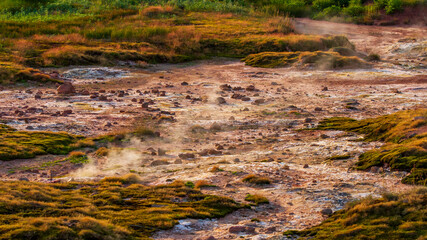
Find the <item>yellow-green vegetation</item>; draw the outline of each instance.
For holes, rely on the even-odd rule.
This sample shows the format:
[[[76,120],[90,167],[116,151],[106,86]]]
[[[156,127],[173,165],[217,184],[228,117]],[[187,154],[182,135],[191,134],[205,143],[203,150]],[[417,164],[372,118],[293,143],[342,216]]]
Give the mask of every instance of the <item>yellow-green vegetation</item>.
[[[179,4],[164,5],[159,2],[159,6],[148,6],[137,1],[117,1],[106,6],[102,0],[99,4],[105,8],[92,7],[93,3],[83,0],[52,0],[45,3],[24,5],[23,9],[9,6],[0,11],[0,71],[3,83],[12,83],[22,80],[34,80],[41,81],[52,80],[49,76],[28,68],[55,67],[75,65],[113,65],[120,61],[128,61],[137,62],[136,66],[146,66],[146,63],[174,63],[217,56],[242,57],[259,52],[308,51],[328,50],[333,47],[353,47],[344,36],[331,36],[327,37],[296,34],[290,19],[286,17],[272,17],[256,13],[248,9],[240,11],[237,5],[232,9],[233,2],[197,0],[190,8],[184,8]],[[215,5],[202,10],[200,6],[210,6],[211,3]],[[0,0],[0,5],[7,0]],[[185,1],[184,5],[191,4]]]
[[[32,81],[47,82],[51,81],[52,82],[61,82],[58,80],[53,79],[48,75],[44,74],[39,70],[32,68],[27,68],[22,65],[10,62],[0,62],[0,84],[8,84],[18,82]]]
[[[306,52],[266,52],[250,55],[243,59],[246,65],[257,67],[271,68],[278,67],[290,67],[292,66],[300,68],[330,69],[351,68],[365,68],[371,66],[363,60],[355,56],[343,56],[336,52],[328,52],[320,51],[310,52],[304,51]]]
[[[427,108],[420,108],[418,109],[402,111],[392,114],[370,119],[366,119],[358,121],[350,118],[331,118],[321,121],[317,129],[332,129],[348,131],[365,134],[364,141],[383,141],[387,143],[381,148],[366,152],[359,156],[359,161],[355,164],[355,168],[362,170],[367,169],[373,166],[382,166],[389,167],[393,170],[403,170],[412,172],[401,181],[408,184],[414,184],[427,185]]]
[[[284,233],[285,235],[290,236],[296,235],[301,239],[313,239],[317,240],[324,239],[338,240],[355,239],[393,239],[397,240],[416,239],[425,239],[427,236],[427,188],[420,188],[407,193],[398,195],[394,194],[383,194],[382,198],[376,199],[370,197],[351,203],[344,209],[336,212],[329,218],[319,225],[306,230],[300,231],[291,230]]]
[[[56,133],[52,132],[22,131],[18,131],[4,124],[0,124],[0,159],[4,161],[7,160],[11,160],[21,158],[32,158],[37,155],[50,154],[66,154],[75,149],[84,146],[88,143],[80,141],[84,138],[80,136],[71,135],[67,133],[61,132]]]
[[[148,187],[137,183],[138,179],[134,174],[120,178],[116,177],[99,182],[56,184],[49,184],[25,182],[1,182],[0,187],[0,239],[96,239],[148,239],[153,232],[171,228],[182,218],[212,218],[221,217],[243,206],[228,198],[219,196],[203,194],[199,191],[185,186],[183,182],[175,182],[169,185],[152,186]]]
[[[69,154],[69,156],[64,160],[66,161],[70,161],[71,163],[78,164],[83,164],[89,162],[88,156],[84,153],[82,152],[74,151]]]
[[[252,202],[257,205],[260,204],[268,204],[269,202],[269,200],[265,197],[261,195],[257,194],[251,195],[253,194],[248,194],[245,198],[246,201]]]
[[[250,174],[248,175],[241,180],[244,182],[246,182],[251,184],[260,185],[271,184],[271,180],[269,178],[260,176],[254,174]]]

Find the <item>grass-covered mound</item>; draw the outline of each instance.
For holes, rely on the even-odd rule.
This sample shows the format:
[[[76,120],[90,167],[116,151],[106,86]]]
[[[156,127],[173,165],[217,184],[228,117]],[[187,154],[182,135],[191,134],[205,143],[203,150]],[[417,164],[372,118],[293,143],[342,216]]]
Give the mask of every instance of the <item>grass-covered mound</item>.
[[[410,192],[398,195],[392,194],[384,194],[382,198],[376,199],[369,197],[352,203],[344,209],[336,212],[324,222],[319,225],[303,231],[288,231],[284,234],[290,236],[297,235],[302,239],[334,239],[338,240],[353,239],[391,239],[395,240],[418,239],[425,239],[427,236],[427,188],[421,188]]]
[[[379,149],[369,151],[359,156],[359,160],[354,167],[361,170],[367,169],[373,166],[382,166],[389,167],[393,170],[402,170],[409,171],[412,173],[401,181],[410,184],[416,184],[427,185],[427,108],[421,108],[419,109],[402,111],[392,114],[370,119],[366,119],[358,121],[350,118],[332,118],[321,121],[316,129],[331,129],[348,131],[365,134],[364,140],[369,141],[383,141],[387,144]]]
[[[175,182],[171,184],[152,187],[137,184],[138,180],[137,175],[129,175],[124,177],[111,177],[95,183],[48,184],[25,182],[1,182],[0,187],[0,239],[107,239],[146,239],[155,231],[171,228],[178,223],[178,219],[189,218],[212,218],[221,217],[243,206],[230,199],[225,197],[203,194],[199,191],[185,186],[184,182]]]
[[[316,52],[266,52],[250,55],[243,59],[247,66],[270,68],[279,67],[288,67],[292,66],[300,68],[307,68],[307,67],[319,69],[329,69],[352,68],[364,68],[369,67],[369,64],[355,56],[343,56],[336,52],[314,51]]]
[[[24,131],[19,131],[0,123],[0,160],[4,161],[23,158],[32,158],[37,155],[50,154],[66,154],[75,149],[80,147],[84,147],[86,143],[83,138],[84,137],[71,135],[67,133],[61,132],[56,133],[52,132]]]
[[[43,82],[60,82],[59,80],[51,78],[50,76],[42,73],[39,69],[27,68],[21,65],[10,62],[0,62],[0,84],[8,84],[18,82],[34,81]]]

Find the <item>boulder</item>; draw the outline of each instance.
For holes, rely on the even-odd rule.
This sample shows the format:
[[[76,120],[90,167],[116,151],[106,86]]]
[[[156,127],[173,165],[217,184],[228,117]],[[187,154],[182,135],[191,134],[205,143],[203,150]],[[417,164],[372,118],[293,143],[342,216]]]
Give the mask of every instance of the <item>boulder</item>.
[[[72,94],[76,92],[75,88],[74,87],[71,83],[67,82],[66,82],[62,84],[57,88],[57,93],[60,94]]]

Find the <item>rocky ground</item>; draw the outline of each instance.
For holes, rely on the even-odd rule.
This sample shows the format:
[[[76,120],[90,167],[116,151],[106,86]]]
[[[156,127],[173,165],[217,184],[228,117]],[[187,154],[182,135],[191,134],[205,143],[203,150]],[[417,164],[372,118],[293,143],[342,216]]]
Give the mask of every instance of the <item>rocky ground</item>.
[[[183,64],[150,66],[144,69],[106,68],[71,68],[47,71],[60,76],[73,84],[76,93],[65,95],[57,94],[56,86],[46,87],[20,87],[1,90],[0,116],[2,120],[16,129],[62,131],[89,136],[97,136],[132,127],[137,123],[153,127],[161,133],[161,138],[143,141],[131,139],[119,147],[112,148],[107,158],[95,159],[83,166],[70,164],[49,164],[65,156],[42,156],[35,159],[0,162],[0,175],[2,179],[26,178],[35,181],[50,181],[51,170],[55,172],[58,179],[66,181],[72,179],[81,180],[137,172],[146,184],[153,185],[179,180],[196,182],[203,180],[212,186],[203,188],[203,192],[228,196],[243,202],[247,194],[261,194],[271,202],[235,212],[222,219],[208,220],[182,220],[173,229],[156,233],[155,239],[234,239],[241,235],[244,239],[265,239],[279,236],[286,229],[301,229],[318,224],[331,212],[342,208],[346,202],[372,194],[377,195],[385,191],[401,192],[412,187],[399,183],[405,172],[391,172],[386,169],[373,169],[369,172],[354,171],[350,168],[359,154],[382,144],[354,141],[362,136],[336,131],[298,131],[314,127],[322,119],[334,116],[344,116],[358,119],[378,116],[418,106],[425,106],[427,97],[427,78],[425,51],[418,52],[418,46],[425,46],[425,40],[416,36],[426,31],[420,28],[418,32],[404,35],[401,40],[391,37],[382,39],[379,35],[372,43],[379,41],[392,48],[381,53],[388,58],[369,69],[330,71],[301,71],[286,68],[264,69],[249,67],[236,60],[216,59]],[[252,185],[241,181],[249,173],[269,178],[272,184]],[[406,49],[408,36],[413,37],[417,47]],[[327,160],[337,155],[349,155],[347,160]],[[359,51],[364,51],[359,36],[354,40]],[[306,26],[317,27],[312,21],[300,20]],[[373,28],[365,34],[375,37]],[[61,89],[73,93],[72,87]],[[397,66],[395,58],[402,60]],[[402,30],[389,28],[390,32]]]

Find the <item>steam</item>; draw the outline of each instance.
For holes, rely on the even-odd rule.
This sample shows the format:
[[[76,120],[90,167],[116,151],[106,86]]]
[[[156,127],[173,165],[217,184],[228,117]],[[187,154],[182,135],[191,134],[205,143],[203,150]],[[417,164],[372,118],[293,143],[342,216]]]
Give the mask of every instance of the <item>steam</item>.
[[[146,157],[142,153],[141,149],[143,149],[144,145],[140,140],[136,138],[132,138],[129,142],[125,148],[117,148],[111,147],[106,157],[97,159],[90,157],[90,160],[88,164],[84,165],[84,167],[77,170],[70,175],[73,177],[81,178],[88,177],[99,177],[117,175],[122,175],[138,168],[143,164]]]

